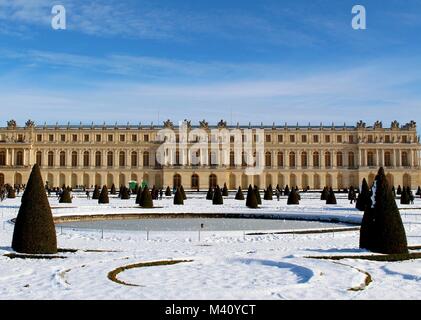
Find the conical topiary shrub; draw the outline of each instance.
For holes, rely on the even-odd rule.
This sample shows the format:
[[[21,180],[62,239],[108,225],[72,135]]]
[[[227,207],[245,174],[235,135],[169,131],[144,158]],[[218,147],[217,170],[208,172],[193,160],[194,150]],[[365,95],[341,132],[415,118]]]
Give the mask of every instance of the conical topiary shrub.
[[[98,200],[100,195],[100,191],[98,186],[96,184],[95,186],[92,197],[93,200]]]
[[[60,197],[59,202],[60,203],[72,203],[72,201],[70,193],[68,189],[66,189],[68,188],[64,189]]]
[[[39,167],[36,163],[32,169],[25,191],[22,197],[22,202],[16,219],[13,236],[12,247],[16,252],[31,254],[53,254],[57,253],[57,243],[55,227],[51,210],[45,190]]]
[[[223,199],[221,191],[221,189],[217,186],[213,195],[212,204],[215,205],[222,205],[223,203]]]
[[[108,189],[106,185],[104,185],[101,191],[100,195],[98,199],[98,203],[101,204],[108,204],[109,202]]]
[[[165,192],[165,196],[167,196],[168,197],[172,195],[172,194],[171,190],[169,186],[168,185]]]
[[[144,208],[153,208],[153,201],[152,197],[151,192],[150,192],[148,187],[145,187],[142,192],[140,207],[141,206]]]
[[[328,196],[326,200],[326,204],[331,205],[336,205],[337,203],[336,197],[334,192],[333,189],[334,188],[330,188]]]
[[[264,192],[264,200],[273,200],[273,190],[271,185],[269,185],[267,189]]]
[[[180,188],[177,188],[175,193],[174,196],[174,202],[173,200],[174,205],[184,205],[184,201],[183,196],[180,190]]]
[[[299,195],[295,189],[296,188],[292,188],[289,194],[287,202],[287,205],[299,205]]]
[[[243,200],[245,199],[242,191],[241,187],[239,187],[237,192],[235,196],[235,200]]]
[[[213,200],[213,191],[211,187],[210,186],[207,192],[206,199],[207,200]]]
[[[11,186],[9,186],[7,190],[7,198],[12,199],[16,198],[16,195],[15,188],[14,188]]]
[[[183,187],[183,185],[180,186],[180,191],[183,197],[183,200],[186,200],[187,199],[185,191]]]
[[[356,204],[356,208],[361,211],[365,211],[368,206],[369,208],[372,204],[371,195],[368,184],[365,178],[364,178],[362,182],[362,185],[361,190],[358,196]]]
[[[383,168],[380,168],[377,176],[376,176],[372,190],[374,200],[371,206],[367,208],[364,214],[363,221],[360,232],[360,247],[375,252],[385,254],[403,254],[408,253],[406,233],[402,222],[399,210],[394,199]]]
[[[111,187],[110,194],[112,195],[116,195],[117,193],[116,188],[114,182]]]
[[[329,193],[329,191],[327,187],[324,187],[321,193],[321,195],[320,200],[322,201],[326,201],[328,197]]]
[[[418,188],[416,192],[416,195],[421,195],[421,188],[419,185]]]
[[[135,203],[141,205],[142,201],[142,197],[143,191],[141,187],[140,188],[139,186],[138,191],[136,198]]]
[[[246,205],[248,208],[254,208],[252,209],[258,208],[258,203],[256,193],[254,189],[253,189],[251,185],[250,184],[248,190],[247,194]]]
[[[410,195],[407,188],[404,187],[401,192],[400,204],[405,205],[409,205],[410,203]]]
[[[120,191],[120,197],[122,200],[126,200],[130,199],[130,191],[127,187],[123,186]]]
[[[258,205],[261,205],[262,203],[261,197],[260,195],[260,191],[259,189],[255,184],[254,189],[255,194],[256,192],[256,197]]]
[[[396,193],[397,195],[401,195],[402,193],[402,189],[400,185],[398,185],[397,192]]]
[[[284,190],[284,194],[285,196],[289,196],[290,192],[289,186],[287,184]]]
[[[228,197],[229,193],[228,195],[228,189],[226,184],[225,182],[222,190],[222,196]]]

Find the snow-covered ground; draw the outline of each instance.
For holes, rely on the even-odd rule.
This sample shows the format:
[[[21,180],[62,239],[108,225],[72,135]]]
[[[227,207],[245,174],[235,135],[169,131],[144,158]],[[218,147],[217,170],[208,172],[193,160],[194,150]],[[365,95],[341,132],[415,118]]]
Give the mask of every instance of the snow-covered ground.
[[[421,295],[421,259],[401,262],[384,262],[350,259],[336,261],[311,259],[306,256],[351,255],[370,254],[358,248],[359,231],[335,232],[312,234],[283,234],[245,235],[239,231],[202,232],[200,242],[197,232],[152,232],[147,240],[146,232],[126,231],[107,231],[103,234],[95,230],[59,230],[57,235],[59,247],[79,249],[76,253],[59,253],[64,259],[37,260],[25,259],[11,259],[3,255],[12,252],[10,245],[14,226],[6,222],[16,216],[21,198],[4,200],[0,205],[0,299],[418,299]],[[327,206],[318,199],[319,194],[302,194],[303,198],[299,206],[287,206],[285,197],[278,201],[264,201],[260,210],[247,209],[244,201],[235,201],[232,194],[229,199],[224,199],[224,206],[212,206],[211,202],[205,200],[203,194],[189,194],[184,206],[172,206],[172,198],[154,202],[157,209],[140,209],[134,203],[134,198],[127,200],[112,198],[109,205],[97,205],[96,201],[76,197],[72,204],[59,204],[55,198],[50,198],[54,216],[142,213],[212,213],[265,214],[312,219],[334,219],[345,222],[360,222],[362,215],[341,195],[337,195],[339,205]],[[416,199],[415,204],[407,206],[401,212],[405,225],[409,245],[421,245],[421,199]],[[138,267],[126,270],[116,275],[117,280],[127,284],[113,282],[108,277],[109,272],[119,267],[146,262],[166,261],[171,260],[190,260],[172,265]],[[373,282],[364,285],[369,274]]]

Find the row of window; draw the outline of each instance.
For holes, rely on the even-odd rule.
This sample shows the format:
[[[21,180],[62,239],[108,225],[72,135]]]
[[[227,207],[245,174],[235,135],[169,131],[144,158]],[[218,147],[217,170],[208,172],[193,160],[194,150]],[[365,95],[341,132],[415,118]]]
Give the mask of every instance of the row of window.
[[[83,142],[91,142],[91,135],[87,134],[84,134],[81,138]],[[74,142],[79,142],[79,135],[77,134],[72,134],[71,137],[71,141]],[[95,142],[102,142],[104,137],[100,134],[96,134],[95,137]],[[114,134],[108,134],[105,141],[110,142],[114,142]],[[139,136],[136,134],[132,134],[131,137],[131,141],[134,142],[138,142]],[[125,134],[121,134],[118,138],[120,142],[126,142],[126,138],[127,139]],[[62,133],[59,137],[59,141],[62,142],[66,142],[66,135]],[[48,137],[48,142],[54,142],[55,138],[53,134],[49,134]],[[41,142],[45,140],[43,140],[43,135],[38,133],[37,138],[37,142]],[[144,134],[143,137],[143,141],[145,142],[149,142],[149,134]]]
[[[288,135],[288,142],[293,143],[299,142],[304,143],[308,143],[308,135],[301,135],[300,137],[294,134]],[[344,135],[336,135],[336,140],[334,141],[331,135],[324,135],[324,143],[344,143]],[[81,138],[83,142],[91,142],[92,137],[88,134],[84,134]],[[125,142],[129,140],[125,134],[120,134],[118,138],[118,142]],[[71,134],[71,142],[79,142],[79,134]],[[114,142],[115,137],[114,134],[108,134],[106,138],[106,142]],[[130,142],[140,142],[138,134],[132,134]],[[312,135],[312,143],[320,143],[320,135]],[[103,135],[99,134],[95,134],[95,142],[103,142]],[[373,135],[367,135],[367,143],[374,143],[375,140]],[[348,135],[348,143],[356,143],[354,135]],[[56,137],[52,134],[48,134],[48,142],[54,142]],[[392,141],[390,135],[385,135],[384,140],[385,143],[391,143]],[[265,142],[269,143],[272,142],[272,135],[265,135]],[[277,135],[277,142],[282,143],[284,142],[284,135]],[[405,135],[401,136],[401,143],[408,143],[408,136]],[[66,134],[61,134],[59,138],[59,142],[66,142]],[[149,134],[143,134],[143,142],[149,142],[150,140]],[[43,134],[37,134],[37,142],[43,142]],[[215,143],[216,137],[212,134],[210,140]],[[254,142],[258,142],[258,136],[254,134]],[[230,142],[234,142],[234,136],[230,136]],[[179,135],[176,135],[176,142],[179,142]],[[244,134],[242,140],[246,142],[246,137]],[[24,137],[20,137],[21,141]],[[194,141],[198,142],[198,138]]]

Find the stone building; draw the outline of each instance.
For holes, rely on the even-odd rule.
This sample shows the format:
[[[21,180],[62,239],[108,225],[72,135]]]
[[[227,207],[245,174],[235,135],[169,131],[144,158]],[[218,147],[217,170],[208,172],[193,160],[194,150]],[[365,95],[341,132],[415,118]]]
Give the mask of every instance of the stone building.
[[[260,174],[247,175],[243,152],[238,161],[237,156],[242,144],[231,137],[228,144],[229,150],[225,150],[227,161],[223,164],[212,164],[211,159],[214,155],[208,148],[195,151],[197,157],[206,160],[199,163],[192,163],[192,157],[175,148],[171,162],[160,164],[155,155],[162,142],[157,140],[160,129],[178,129],[181,125],[175,127],[169,119],[162,126],[146,125],[58,125],[36,125],[29,119],[23,127],[12,120],[7,122],[7,127],[0,127],[0,183],[25,184],[29,176],[31,167],[35,163],[40,164],[44,180],[51,186],[69,185],[73,187],[80,185],[127,185],[129,181],[146,182],[157,187],[183,184],[186,189],[206,189],[211,185],[226,183],[230,189],[255,184],[263,188],[269,185],[308,187],[312,189],[319,189],[326,185],[336,189],[359,185],[363,177],[368,178],[369,184],[373,181],[379,166],[384,166],[389,180],[392,184],[415,187],[421,184],[420,163],[420,143],[414,120],[402,126],[395,120],[387,129],[378,121],[370,127],[361,121],[354,126],[341,125],[297,126],[286,125],[230,126],[223,121],[212,127],[204,120],[194,127],[187,121],[183,122],[189,132],[199,128],[209,134],[209,141],[213,141],[212,130],[220,129],[233,130],[260,130],[264,139],[263,170]],[[176,130],[175,143],[180,139]],[[188,146],[194,144],[197,140],[187,142]]]

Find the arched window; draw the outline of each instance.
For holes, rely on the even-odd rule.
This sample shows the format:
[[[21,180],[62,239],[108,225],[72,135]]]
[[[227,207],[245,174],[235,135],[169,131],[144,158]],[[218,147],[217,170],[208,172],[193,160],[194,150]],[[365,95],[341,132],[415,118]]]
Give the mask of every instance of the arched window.
[[[384,157],[384,163],[386,167],[391,167],[392,165],[392,161],[391,152],[387,152],[389,151],[385,152]]]
[[[42,152],[40,151],[39,150],[36,154],[36,164],[39,164],[37,165],[42,166]]]
[[[102,165],[102,153],[99,151],[98,150],[95,154],[95,166],[97,167],[101,167]],[[88,159],[89,161],[89,157],[88,155]],[[89,166],[89,162],[88,160],[88,164]],[[111,157],[112,159],[112,156]]]
[[[277,157],[277,165],[279,168],[283,168],[284,166],[284,156],[283,152],[278,152]]]
[[[215,188],[217,185],[217,176],[215,174],[211,174],[209,177],[209,187],[211,188]]]
[[[76,151],[73,151],[71,157],[72,167],[77,167],[78,165],[78,155]]]
[[[181,152],[177,151],[175,153],[175,165],[178,165],[176,166],[180,165],[180,153]]]
[[[49,167],[53,167],[54,165],[54,153],[51,151],[49,151],[48,154],[48,165]]]
[[[85,151],[83,155],[83,166],[85,167],[89,167],[90,165],[90,155],[89,151]],[[99,153],[99,158],[98,160],[101,160],[101,154],[100,152],[97,152],[95,154],[95,161],[97,165],[97,159],[96,159]],[[101,161],[98,162],[101,163]]]
[[[402,159],[402,166],[408,167],[409,165],[409,161],[408,154],[405,150],[404,153],[403,151],[401,155]]]
[[[133,167],[133,168],[138,166],[138,157],[137,152],[133,151],[131,154],[131,167]]]
[[[301,157],[301,165],[304,169],[305,168],[308,166],[308,161],[307,152],[302,152]],[[306,184],[305,186],[307,186]]]
[[[125,158],[125,152],[123,151],[122,150],[119,154],[119,166],[121,167],[125,167],[126,163]]]
[[[234,151],[230,151],[230,166],[233,167],[235,166],[235,156]]]
[[[197,174],[193,174],[191,178],[191,187],[192,189],[196,189],[199,188],[199,176]]]
[[[326,168],[330,168],[332,165],[331,153],[330,152],[326,152],[325,155],[325,166]]]
[[[349,152],[348,157],[348,166],[351,168],[355,168],[355,156],[353,152]]]
[[[319,168],[320,166],[320,156],[319,152],[314,152],[313,155],[313,165],[315,168]]]
[[[143,154],[143,166],[145,167],[149,167],[149,152],[147,151],[146,150]]]
[[[182,183],[181,176],[179,174],[175,174],[173,177],[173,187],[176,188],[180,187]]]
[[[296,157],[294,152],[291,152],[289,155],[289,167],[294,168],[296,167]]]
[[[271,167],[272,165],[272,161],[271,156],[272,156],[270,152],[266,152],[265,155],[265,166],[267,167]]]
[[[114,165],[114,155],[112,151],[109,151],[107,154],[107,166],[109,167],[113,167]]]
[[[338,152],[336,156],[337,163],[337,167],[343,167],[343,156],[342,152]]]
[[[59,162],[60,167],[65,167],[66,165],[66,155],[64,151],[61,151],[59,155],[59,160],[60,164]]]
[[[24,165],[23,160],[23,153],[22,151],[18,151],[16,155],[16,165],[18,166],[22,166]]]
[[[5,151],[0,151],[0,166],[5,166],[6,164],[6,155]]]
[[[375,166],[374,155],[374,153],[370,151],[367,154],[367,165],[370,166]]]

